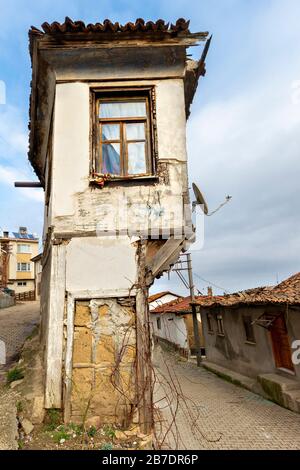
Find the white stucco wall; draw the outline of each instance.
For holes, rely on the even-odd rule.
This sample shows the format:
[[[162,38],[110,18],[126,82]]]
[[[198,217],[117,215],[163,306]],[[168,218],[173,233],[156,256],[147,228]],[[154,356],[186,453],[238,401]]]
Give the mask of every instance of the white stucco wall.
[[[136,248],[132,242],[126,237],[113,240],[102,239],[101,237],[86,237],[82,238],[73,238],[67,246],[66,251],[66,290],[74,293],[84,290],[91,292],[91,298],[96,294],[105,296],[129,295],[129,291],[136,282],[137,278],[136,253]]]
[[[178,316],[174,314],[169,313],[163,314],[151,314],[150,312],[151,321],[154,335],[160,338],[165,339],[181,348],[187,349],[189,348],[188,341],[188,336],[186,327],[184,319],[182,316]],[[157,323],[159,317],[161,321],[161,327],[159,330]]]
[[[174,219],[181,227],[183,220],[183,193],[187,191],[186,148],[186,128],[183,81],[179,79],[169,79],[143,82],[143,85],[154,85],[156,92],[156,108],[159,161],[169,162],[169,185],[159,184],[152,186],[146,186],[142,184],[135,186],[127,186],[124,191],[124,186],[106,186],[102,189],[98,188],[91,188],[89,184],[90,168],[90,88],[96,84],[82,83],[61,83],[56,85],[56,93],[54,119],[52,184],[52,195],[49,212],[50,216],[49,225],[53,225],[57,231],[87,230],[95,230],[98,222],[111,224],[111,216],[112,210],[108,210],[107,214],[99,213],[104,204],[108,204],[115,209],[119,200],[123,201],[127,198],[132,228],[136,222],[134,205],[140,203],[145,207],[147,202],[152,206],[162,210],[161,215],[155,219],[152,214],[152,226],[161,227],[163,223],[168,226]],[[124,86],[138,86],[138,82],[120,82]],[[118,86],[118,83],[98,83],[97,86]],[[150,218],[145,211],[145,219]],[[145,227],[145,221],[142,221],[141,226]]]
[[[178,296],[169,293],[165,295],[164,295],[158,299],[149,303],[149,307],[150,311],[164,304],[174,300],[178,298]]]

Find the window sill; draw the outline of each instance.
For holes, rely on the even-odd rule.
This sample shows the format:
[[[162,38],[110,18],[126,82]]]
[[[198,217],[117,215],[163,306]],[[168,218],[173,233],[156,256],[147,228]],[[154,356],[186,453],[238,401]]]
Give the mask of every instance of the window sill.
[[[245,341],[245,344],[255,346],[258,344],[256,342],[250,341],[246,340],[248,341]]]
[[[214,331],[208,331],[208,334],[213,335],[214,335]]]
[[[225,334],[221,333],[217,333],[217,336],[225,338]]]
[[[115,183],[119,184],[122,183],[133,183],[135,182],[140,183],[147,182],[151,183],[155,183],[159,181],[159,177],[157,175],[125,176],[126,177],[118,176],[111,176],[107,177],[106,175],[100,175],[99,173],[98,177],[92,178],[90,178],[90,185],[101,187],[105,186],[106,185],[110,185]]]

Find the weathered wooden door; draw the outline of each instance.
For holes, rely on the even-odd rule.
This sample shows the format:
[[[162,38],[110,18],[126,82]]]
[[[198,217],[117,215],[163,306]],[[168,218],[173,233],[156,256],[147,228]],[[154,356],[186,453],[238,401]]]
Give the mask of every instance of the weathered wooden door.
[[[275,363],[277,368],[284,368],[293,371],[294,369],[291,358],[291,352],[287,330],[285,320],[283,315],[279,315],[276,319],[273,324],[270,331],[271,335]]]

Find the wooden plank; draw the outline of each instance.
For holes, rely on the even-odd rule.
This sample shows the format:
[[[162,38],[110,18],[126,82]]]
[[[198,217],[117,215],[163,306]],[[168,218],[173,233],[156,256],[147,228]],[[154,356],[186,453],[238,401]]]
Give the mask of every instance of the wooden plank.
[[[141,431],[146,434],[150,433],[153,428],[153,380],[152,375],[151,352],[150,323],[148,297],[148,289],[145,282],[145,276],[146,242],[139,242],[138,257],[139,263],[138,286],[136,298],[136,316],[137,338],[137,404],[139,412],[139,423]]]
[[[147,266],[150,271],[155,278],[163,269],[166,269],[168,263],[176,262],[181,245],[183,244],[184,240],[180,239],[175,239],[174,237],[170,237],[162,247],[158,251],[155,255],[152,260]]]
[[[70,420],[71,416],[71,403],[72,381],[72,372],[73,352],[74,330],[75,301],[71,294],[68,294],[67,305],[67,342],[66,346],[65,369],[65,376],[64,380],[65,384],[64,409],[64,420],[67,424]]]
[[[46,349],[46,372],[45,395],[45,408],[60,408],[62,403],[62,372],[63,350],[63,332],[64,318],[65,296],[65,265],[66,249],[65,245],[52,245],[51,270],[51,275],[49,297],[49,315],[47,332]]]

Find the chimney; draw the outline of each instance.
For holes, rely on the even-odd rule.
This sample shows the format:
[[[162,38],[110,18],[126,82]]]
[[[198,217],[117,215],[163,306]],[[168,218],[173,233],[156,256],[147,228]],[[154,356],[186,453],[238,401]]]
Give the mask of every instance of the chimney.
[[[9,232],[7,231],[3,231],[3,237],[5,238],[9,238]]]
[[[19,227],[19,234],[26,235],[27,233],[27,227]]]
[[[210,285],[207,289],[207,295],[211,297],[213,296],[213,290],[211,286]]]

